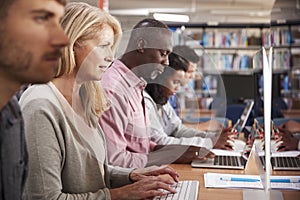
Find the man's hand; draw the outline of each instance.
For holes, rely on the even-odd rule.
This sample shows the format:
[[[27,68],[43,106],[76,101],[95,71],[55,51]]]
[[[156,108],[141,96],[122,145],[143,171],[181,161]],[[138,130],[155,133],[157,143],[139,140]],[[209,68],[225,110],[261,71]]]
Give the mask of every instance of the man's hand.
[[[289,120],[289,121],[280,126],[280,128],[288,131],[292,133],[300,132],[300,123],[296,121],[292,120]]]
[[[176,163],[184,164],[188,164],[192,162],[193,160],[197,160],[201,159],[201,160],[214,157],[214,154],[207,149],[203,147],[199,147],[186,145],[173,144],[171,145],[157,145],[155,148],[155,152],[151,152],[151,154],[156,154],[157,159],[158,159],[165,164]]]
[[[279,136],[276,140],[277,144],[278,142],[279,144],[277,148],[278,151],[298,150],[298,146],[299,140],[297,138],[293,137],[293,133],[292,133],[286,129],[279,128]]]
[[[192,162],[194,160],[205,160],[209,158],[213,158],[215,156],[214,153],[213,153],[207,149],[202,147],[190,146],[189,146],[186,151],[182,154],[182,156],[177,159],[174,163],[184,164],[188,164]]]

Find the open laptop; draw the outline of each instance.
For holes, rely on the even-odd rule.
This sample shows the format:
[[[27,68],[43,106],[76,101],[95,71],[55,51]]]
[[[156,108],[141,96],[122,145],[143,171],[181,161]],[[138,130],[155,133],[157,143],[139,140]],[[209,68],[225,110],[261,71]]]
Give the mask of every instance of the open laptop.
[[[294,170],[299,171],[300,169],[300,159],[299,157],[291,156],[278,156],[274,157],[271,157],[271,163],[273,170]],[[264,165],[265,160],[263,159],[266,157],[262,156],[260,158]]]
[[[299,171],[300,169],[300,151],[288,151],[278,152],[277,149],[277,145],[275,140],[271,140],[271,165],[273,170],[294,170]],[[255,143],[257,151],[259,151],[259,158],[262,163],[263,166],[265,166],[265,158],[264,153],[261,142],[262,141],[256,140]]]
[[[215,168],[234,169],[244,169],[247,160],[246,159],[240,152],[235,152],[237,153],[236,155],[220,154],[215,156],[214,158],[205,160],[194,160],[191,164],[192,167],[205,168]]]
[[[213,149],[212,152],[214,152],[216,156],[214,158],[200,161],[196,160],[191,163],[192,168],[193,167],[214,168],[240,169],[244,169],[247,160],[243,155],[243,150],[241,152],[240,149],[244,149],[245,149],[246,143],[242,142],[243,141],[236,140],[236,144],[232,144],[234,145],[234,151],[223,150]],[[244,109],[240,117],[237,121],[233,127],[233,129],[237,129],[237,132],[241,132],[245,126],[245,125],[250,114],[254,104],[254,100],[248,100]]]
[[[252,100],[247,100],[246,103],[246,105],[240,117],[236,122],[233,127],[238,133],[242,132],[242,131],[244,128],[249,117],[251,112],[254,105],[254,101]]]

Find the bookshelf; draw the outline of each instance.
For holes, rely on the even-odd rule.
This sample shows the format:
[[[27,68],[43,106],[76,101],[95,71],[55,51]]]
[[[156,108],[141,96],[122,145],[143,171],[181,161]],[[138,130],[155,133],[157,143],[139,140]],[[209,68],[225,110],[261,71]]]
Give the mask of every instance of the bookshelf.
[[[214,96],[217,85],[213,75],[219,74],[234,73],[236,76],[254,73],[261,73],[262,65],[261,46],[263,46],[267,49],[272,46],[274,50],[273,59],[273,71],[276,83],[275,88],[277,96],[294,96],[297,94],[300,98],[300,78],[299,74],[300,68],[300,21],[287,21],[284,23],[271,22],[271,24],[220,24],[216,25],[200,24],[168,24],[168,26],[177,33],[175,39],[176,44],[188,45],[195,49],[201,59],[198,73],[201,74],[206,83],[202,88],[203,91],[209,86]],[[194,85],[198,85],[197,89],[199,89],[199,83]],[[208,92],[202,92],[203,95]]]

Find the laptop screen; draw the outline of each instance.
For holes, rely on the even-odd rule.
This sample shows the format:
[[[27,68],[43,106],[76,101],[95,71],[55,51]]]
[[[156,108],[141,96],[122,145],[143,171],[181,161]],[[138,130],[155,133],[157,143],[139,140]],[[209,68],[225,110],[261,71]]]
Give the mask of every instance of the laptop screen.
[[[245,125],[252,110],[254,103],[254,101],[252,100],[247,100],[246,105],[239,119],[234,126],[235,129],[239,132],[241,132],[245,126]]]

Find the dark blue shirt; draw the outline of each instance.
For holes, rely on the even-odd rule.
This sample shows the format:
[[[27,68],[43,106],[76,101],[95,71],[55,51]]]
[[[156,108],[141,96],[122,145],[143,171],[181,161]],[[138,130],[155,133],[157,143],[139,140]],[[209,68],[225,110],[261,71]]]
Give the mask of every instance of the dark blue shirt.
[[[23,195],[22,195],[24,187],[27,174],[28,154],[27,154],[24,131],[24,124],[19,104],[16,97],[13,97],[4,108],[0,111],[0,200],[18,200],[23,199]]]

